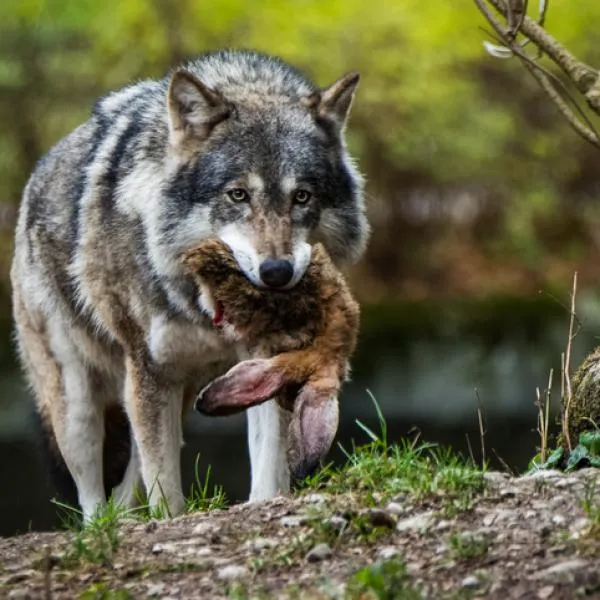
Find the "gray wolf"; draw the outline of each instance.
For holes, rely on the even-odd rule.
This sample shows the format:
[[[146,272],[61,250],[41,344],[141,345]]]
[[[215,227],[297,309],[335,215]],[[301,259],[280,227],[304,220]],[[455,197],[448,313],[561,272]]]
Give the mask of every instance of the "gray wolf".
[[[39,410],[74,481],[84,518],[89,519],[110,493],[123,506],[135,504],[135,489],[142,480],[152,507],[165,506],[171,516],[184,511],[180,466],[183,415],[205,384],[238,362],[234,345],[223,340],[200,308],[197,287],[180,260],[183,252],[211,235],[226,241],[247,278],[257,286],[289,288],[297,284],[310,261],[312,244],[321,241],[337,265],[357,259],[364,250],[368,232],[360,175],[346,151],[343,132],[359,75],[349,74],[322,90],[282,60],[247,51],[223,51],[205,55],[159,80],[141,81],[99,99],[88,120],[60,141],[38,164],[24,190],[17,224],[11,277],[18,349]],[[287,435],[278,405],[272,401],[247,410],[251,472],[250,501],[265,499],[289,490],[289,469],[285,452]],[[128,462],[121,482],[112,491],[103,487],[103,450],[112,444],[105,416],[116,406],[125,411],[131,434]]]
[[[230,249],[220,240],[210,238],[184,254],[183,259],[197,281],[202,304],[224,336],[236,343],[249,357],[209,384],[201,393],[196,402],[196,409],[205,414],[231,414],[274,398],[289,414],[287,457],[290,472],[299,479],[311,472],[329,450],[337,429],[339,415],[338,396],[342,383],[347,379],[349,360],[355,348],[359,323],[359,308],[341,274],[335,268],[321,244],[313,246],[311,261],[302,279],[290,290],[261,290],[248,281],[236,262]]]

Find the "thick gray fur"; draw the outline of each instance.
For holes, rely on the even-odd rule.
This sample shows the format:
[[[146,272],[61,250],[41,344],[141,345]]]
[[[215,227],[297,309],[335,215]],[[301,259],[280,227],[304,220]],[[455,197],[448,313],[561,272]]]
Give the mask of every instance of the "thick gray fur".
[[[224,51],[206,55],[158,81],[141,81],[99,99],[89,120],[58,143],[37,165],[25,189],[18,219],[12,277],[18,347],[39,408],[77,485],[79,501],[87,519],[106,500],[102,482],[102,451],[105,407],[116,402],[123,406],[133,431],[132,452],[123,482],[113,492],[118,501],[130,506],[134,501],[134,489],[141,476],[152,505],[167,504],[171,515],[183,510],[179,463],[182,415],[199,389],[237,360],[236,350],[217,336],[199,305],[197,288],[180,263],[181,253],[208,236],[219,236],[231,245],[244,272],[260,286],[259,264],[267,257],[284,258],[294,266],[293,284],[301,277],[310,259],[310,244],[321,240],[337,264],[358,259],[363,252],[368,234],[362,192],[362,181],[344,146],[343,129],[358,77],[348,76],[322,91],[284,61],[251,52]],[[285,463],[285,419],[273,401],[249,411],[249,441],[252,470],[251,501],[287,491],[289,475]],[[248,202],[234,202],[227,192],[241,187],[249,192]],[[299,206],[293,199],[297,188],[310,191],[310,201]]]

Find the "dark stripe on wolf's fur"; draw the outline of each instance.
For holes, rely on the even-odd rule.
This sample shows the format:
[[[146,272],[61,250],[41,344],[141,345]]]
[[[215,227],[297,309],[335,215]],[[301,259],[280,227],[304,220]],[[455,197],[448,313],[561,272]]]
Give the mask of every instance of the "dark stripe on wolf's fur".
[[[107,499],[113,489],[122,481],[130,457],[130,432],[129,425],[126,415],[121,406],[115,404],[107,407],[105,411],[105,435],[103,449],[103,475],[104,487]],[[61,502],[74,506],[78,503],[76,486],[59,450],[49,422],[37,411],[33,411],[34,427],[40,434],[35,437],[38,441],[38,449],[46,466],[45,472],[53,492]]]
[[[200,156],[193,164],[182,167],[177,172],[166,184],[164,190],[165,201],[169,204],[160,229],[161,235],[166,237],[165,241],[175,241],[173,237],[181,223],[192,211],[198,205],[207,205],[215,200],[219,200],[226,183],[240,175],[226,154],[215,149]]]
[[[102,186],[101,199],[101,209],[103,219],[109,219],[113,216],[115,199],[115,192],[118,185],[123,178],[134,165],[136,146],[136,139],[145,128],[145,124],[140,119],[136,117],[135,113],[144,110],[144,107],[136,103],[133,106],[129,105],[129,109],[131,120],[127,126],[120,134],[117,142],[110,156],[110,161],[102,178],[100,184]]]
[[[148,246],[146,237],[144,227],[140,219],[137,219],[130,224],[129,235],[137,239],[136,246],[139,250],[135,258],[139,269],[144,272],[148,278],[148,287],[144,293],[145,300],[161,309],[171,313],[178,313],[178,311],[168,303],[168,296],[163,285],[163,280],[156,272],[154,265],[150,259]]]
[[[84,194],[88,177],[88,169],[94,160],[99,146],[105,137],[108,130],[108,123],[101,114],[96,116],[96,125],[92,140],[92,144],[79,170],[77,178],[74,184],[69,197],[69,201],[72,207],[69,220],[69,229],[70,233],[69,242],[70,246],[69,251],[70,257],[69,264],[73,263],[79,238],[79,222],[82,199]]]
[[[34,194],[34,189],[35,181],[30,180],[30,185],[28,201],[25,204],[23,209],[27,211],[26,216],[26,232],[31,232],[36,221],[38,221],[43,212],[44,205],[41,198],[39,197],[39,193],[36,189]],[[47,154],[39,160],[37,162],[33,172],[44,170],[45,163],[49,161],[49,156]],[[30,254],[32,252],[31,247],[32,241],[30,235],[28,238],[29,250]]]

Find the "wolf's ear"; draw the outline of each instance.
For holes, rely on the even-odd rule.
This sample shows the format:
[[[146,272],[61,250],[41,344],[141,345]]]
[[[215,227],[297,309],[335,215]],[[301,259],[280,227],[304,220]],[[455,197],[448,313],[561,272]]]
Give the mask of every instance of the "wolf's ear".
[[[209,416],[223,416],[241,412],[252,406],[260,404],[272,398],[279,393],[288,381],[285,370],[273,359],[256,359],[243,361],[233,367],[224,375],[216,379],[200,392],[196,401],[195,408],[200,412]]]
[[[307,383],[299,393],[295,402],[292,418],[289,426],[287,455],[290,472],[295,479],[302,479],[311,474],[325,457],[333,442],[337,431],[339,419],[339,408],[336,389],[319,389]]]
[[[345,75],[330,86],[312,94],[303,100],[304,104],[315,112],[316,120],[322,120],[334,126],[337,132],[343,130],[347,119],[352,102],[355,90],[360,78],[358,73],[354,72]]]
[[[184,70],[177,70],[171,78],[168,94],[169,131],[171,143],[174,147],[180,147],[189,142],[206,140],[216,125],[228,118],[231,112],[231,106],[220,94],[203,84],[199,79],[189,72]]]

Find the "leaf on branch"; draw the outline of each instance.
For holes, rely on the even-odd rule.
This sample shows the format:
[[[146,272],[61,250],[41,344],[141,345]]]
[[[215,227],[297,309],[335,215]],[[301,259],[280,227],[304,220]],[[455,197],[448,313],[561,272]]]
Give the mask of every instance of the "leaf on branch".
[[[497,58],[506,59],[510,58],[514,56],[513,52],[508,47],[496,45],[486,41],[483,42],[484,47],[488,53],[492,56]]]

